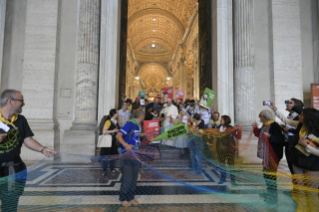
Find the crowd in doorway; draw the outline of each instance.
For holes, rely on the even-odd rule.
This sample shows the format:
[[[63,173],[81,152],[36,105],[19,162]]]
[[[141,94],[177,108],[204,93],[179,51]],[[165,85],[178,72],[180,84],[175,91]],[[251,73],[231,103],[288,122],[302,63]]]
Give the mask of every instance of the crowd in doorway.
[[[262,110],[259,114],[261,124],[252,123],[252,131],[258,139],[257,156],[262,159],[263,175],[268,192],[261,194],[266,201],[275,205],[279,202],[277,194],[277,172],[280,161],[285,154],[290,172],[293,189],[288,195],[295,196],[294,200],[299,199],[299,211],[315,211],[319,206],[318,196],[319,176],[319,110],[312,108],[304,108],[304,102],[295,98],[285,101],[286,106],[285,110],[290,114],[286,117],[276,106],[273,102],[269,101],[265,104],[269,109]],[[213,110],[213,104],[208,108],[200,106],[199,101],[195,99],[188,99],[184,101],[180,99],[164,101],[157,97],[151,102],[137,98],[133,101],[126,98],[119,110],[115,109],[110,110],[109,114],[102,118],[99,128],[100,134],[111,134],[111,147],[103,147],[100,151],[100,161],[103,168],[103,175],[107,177],[116,171],[114,160],[104,160],[104,156],[115,155],[121,152],[138,152],[143,145],[141,141],[145,134],[143,130],[143,124],[145,120],[157,120],[165,132],[177,123],[186,125],[190,133],[176,138],[162,139],[161,144],[167,146],[180,149],[180,158],[189,158],[185,156],[189,152],[190,167],[189,171],[195,172],[198,176],[202,174],[202,153],[205,143],[202,136],[190,136],[191,134],[204,133],[213,128],[219,132],[227,132],[237,128],[232,126],[231,118],[225,114],[221,116],[218,112]],[[25,117],[20,115],[25,104],[22,93],[15,90],[4,90],[0,98],[0,120],[2,124],[0,135],[0,148],[0,176],[3,180],[0,184],[1,192],[0,197],[2,210],[5,211],[9,208],[16,212],[19,198],[23,193],[27,174],[25,165],[20,156],[22,144],[49,157],[58,154],[53,149],[43,146],[33,138],[34,135]],[[119,166],[122,173],[120,195],[120,200],[125,207],[140,204],[135,198],[138,174],[142,169],[141,160],[134,158],[134,154],[120,157]],[[240,138],[236,130],[219,140],[216,146],[218,151],[217,156],[218,161],[229,166],[234,166],[236,154],[236,140]],[[219,184],[224,184],[226,180],[226,171],[222,165]],[[236,176],[231,174],[231,183],[236,186]],[[9,149],[7,142],[16,142],[14,148]],[[18,134],[16,141],[10,140],[13,134]],[[227,151],[227,159],[221,155],[221,151]],[[12,180],[8,176],[19,173],[16,178]],[[154,150],[160,150],[158,146],[154,146]],[[149,157],[150,165],[154,158]],[[278,122],[274,120],[274,115],[278,118]],[[150,142],[145,145],[154,145]],[[13,182],[15,186],[11,186]]]
[[[257,156],[263,160],[263,167],[264,177],[267,187],[267,193],[263,195],[265,201],[278,202],[277,193],[276,174],[279,163],[285,153],[289,169],[292,175],[295,174],[315,177],[319,175],[319,142],[315,142],[314,138],[319,137],[319,111],[312,108],[304,108],[303,102],[295,98],[286,101],[286,109],[289,113],[287,118],[277,108],[273,102],[268,102],[269,110],[262,110],[259,115],[261,126],[259,129],[257,123],[252,124],[254,134],[258,139],[258,143]],[[100,125],[100,133],[107,133],[112,134],[114,146],[118,140],[123,149],[130,150],[138,147],[141,142],[141,137],[145,136],[142,125],[144,120],[158,120],[162,129],[165,131],[169,130],[174,124],[181,123],[185,124],[193,132],[202,132],[202,130],[215,128],[221,132],[224,132],[233,128],[231,118],[227,115],[220,116],[219,112],[214,110],[214,106],[212,103],[211,108],[202,107],[199,103],[199,99],[187,99],[184,101],[179,98],[174,100],[170,99],[164,101],[159,97],[155,97],[153,101],[150,101],[138,97],[133,101],[130,99],[126,99],[119,110],[112,109],[109,115],[103,118]],[[202,159],[200,153],[203,147],[195,144],[199,142],[194,139],[203,139],[200,137],[191,138],[187,135],[172,139],[163,139],[160,144],[180,149],[180,154],[179,158],[189,158],[185,155],[190,155],[190,167],[189,171],[193,171],[198,175],[202,174]],[[124,206],[137,205],[134,195],[134,190],[136,187],[138,173],[141,168],[141,164],[127,160],[121,161],[122,183],[120,198]],[[231,157],[223,162],[229,165],[234,165],[237,135],[232,133],[230,137],[220,142]],[[306,178],[300,177],[296,178],[292,177],[292,184],[297,185],[308,186],[314,188],[318,188],[319,184],[319,180],[309,183]],[[104,176],[108,178],[108,173],[114,172],[114,162],[102,162]],[[117,154],[116,149],[110,148],[105,149],[101,148],[101,155]],[[220,169],[221,172],[219,184],[224,184],[226,180],[226,170]],[[313,205],[318,199],[318,194],[306,193]],[[298,144],[308,155],[307,156],[294,147]],[[232,184],[236,185],[235,175],[230,175]],[[280,124],[274,120],[274,114],[283,122]],[[110,165],[109,172],[107,170],[108,163]],[[221,157],[220,161],[225,160]]]

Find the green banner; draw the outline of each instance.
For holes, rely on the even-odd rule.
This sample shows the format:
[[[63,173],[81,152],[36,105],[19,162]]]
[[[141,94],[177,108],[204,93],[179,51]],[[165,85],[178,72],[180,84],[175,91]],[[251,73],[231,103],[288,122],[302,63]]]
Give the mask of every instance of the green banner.
[[[144,98],[146,96],[146,92],[142,91],[139,91],[139,92],[138,96]]]
[[[200,105],[204,107],[209,109],[210,107],[211,109],[211,104],[214,100],[216,96],[216,92],[208,88],[206,88],[200,102]]]
[[[188,132],[188,127],[186,125],[182,124],[178,124],[167,131],[163,133],[157,137],[151,140],[152,141],[160,140],[165,139],[173,138],[183,136]]]

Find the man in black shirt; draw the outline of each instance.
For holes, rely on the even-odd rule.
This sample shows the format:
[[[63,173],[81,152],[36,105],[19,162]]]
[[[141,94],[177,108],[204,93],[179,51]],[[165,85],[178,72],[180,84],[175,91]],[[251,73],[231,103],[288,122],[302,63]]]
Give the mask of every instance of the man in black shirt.
[[[25,117],[18,114],[22,113],[22,107],[25,105],[22,93],[15,90],[6,90],[1,94],[0,101],[1,106],[0,113],[0,121],[11,129],[6,133],[0,133],[0,198],[2,203],[1,207],[2,211],[16,211],[19,199],[19,198],[23,193],[26,180],[26,167],[20,156],[22,144],[25,144],[28,148],[40,152],[49,157],[57,154],[57,152],[42,145],[32,138],[34,135],[29,126]],[[15,180],[11,180],[10,175],[15,175]]]

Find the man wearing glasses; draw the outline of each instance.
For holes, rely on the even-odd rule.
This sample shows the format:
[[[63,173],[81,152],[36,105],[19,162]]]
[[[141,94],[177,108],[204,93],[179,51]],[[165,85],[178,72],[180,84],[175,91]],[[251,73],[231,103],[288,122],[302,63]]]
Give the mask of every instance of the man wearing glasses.
[[[0,103],[1,107],[0,112],[0,125],[4,129],[0,129],[0,191],[1,207],[2,211],[16,211],[19,200],[19,198],[23,193],[27,175],[26,171],[26,167],[20,156],[22,144],[24,144],[29,148],[35,151],[37,151],[49,157],[56,155],[57,152],[49,148],[42,145],[32,138],[34,135],[25,117],[21,115],[23,106],[25,105],[22,93],[15,90],[4,90],[0,97]]]

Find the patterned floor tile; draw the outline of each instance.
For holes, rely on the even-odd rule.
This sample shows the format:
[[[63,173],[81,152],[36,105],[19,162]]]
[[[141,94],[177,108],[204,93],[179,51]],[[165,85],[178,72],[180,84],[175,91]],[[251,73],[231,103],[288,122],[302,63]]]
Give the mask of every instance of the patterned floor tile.
[[[103,173],[102,169],[93,169],[87,168],[83,169],[79,168],[80,169],[66,169],[62,172],[48,180],[45,184],[95,184],[93,183],[99,184],[108,183],[109,180],[115,180],[119,178],[120,172],[110,173],[108,173],[108,178],[106,178],[102,175]]]

